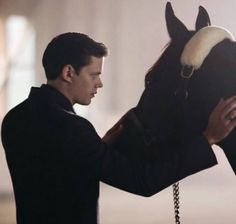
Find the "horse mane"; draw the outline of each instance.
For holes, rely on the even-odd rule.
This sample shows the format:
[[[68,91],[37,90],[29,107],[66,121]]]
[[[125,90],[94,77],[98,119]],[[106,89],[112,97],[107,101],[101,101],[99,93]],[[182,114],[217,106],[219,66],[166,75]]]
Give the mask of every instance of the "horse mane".
[[[190,37],[194,35],[195,31],[189,31],[189,33],[179,41],[171,40],[163,47],[162,52],[158,59],[155,62],[148,70],[145,77],[145,85],[150,84],[154,85],[152,84],[158,85],[158,83],[161,83],[163,78],[168,82],[168,80],[164,77],[165,75],[169,76],[167,70],[171,70],[169,69],[175,70],[178,66],[180,69],[180,56],[186,43]],[[177,78],[179,77],[174,74],[173,75],[170,79],[170,82],[172,78]]]

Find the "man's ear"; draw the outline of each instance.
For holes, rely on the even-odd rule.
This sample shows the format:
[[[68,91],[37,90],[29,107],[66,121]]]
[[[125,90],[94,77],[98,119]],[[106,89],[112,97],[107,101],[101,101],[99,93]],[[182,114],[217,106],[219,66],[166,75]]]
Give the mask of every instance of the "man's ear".
[[[71,82],[72,80],[72,78],[75,72],[73,67],[69,64],[67,65],[66,65],[62,68],[61,75],[62,80],[67,82]]]

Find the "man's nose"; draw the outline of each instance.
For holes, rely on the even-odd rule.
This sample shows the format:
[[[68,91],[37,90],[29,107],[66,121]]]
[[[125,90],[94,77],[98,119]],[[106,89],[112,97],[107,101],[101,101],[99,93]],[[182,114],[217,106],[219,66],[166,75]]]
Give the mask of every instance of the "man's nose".
[[[103,87],[103,83],[102,83],[101,79],[99,79],[97,84],[97,88],[102,88]]]

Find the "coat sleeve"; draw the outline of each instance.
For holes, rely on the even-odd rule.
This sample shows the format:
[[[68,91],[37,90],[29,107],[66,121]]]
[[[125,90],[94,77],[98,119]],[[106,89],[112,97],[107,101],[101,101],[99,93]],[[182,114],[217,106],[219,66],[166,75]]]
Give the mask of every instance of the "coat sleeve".
[[[183,142],[176,148],[173,149],[173,146],[163,145],[159,145],[155,138],[143,128],[133,111],[131,109],[121,122],[124,127],[123,131],[117,139],[108,147],[103,156],[101,180],[106,183],[129,192],[145,196],[150,196],[169,186],[175,182],[181,179],[217,164],[216,158],[210,146],[204,136],[200,135],[191,137]]]
[[[65,141],[66,155],[70,161],[70,165],[80,170],[84,171],[88,178],[95,178],[117,188],[136,194],[146,196],[150,196],[169,186],[173,183],[187,176],[212,166],[216,163],[216,159],[212,150],[203,136],[197,136],[187,141],[181,146],[179,150],[174,150],[168,147],[163,149],[159,149],[155,141],[150,134],[144,131],[134,116],[131,111],[126,115],[122,121],[124,128],[122,132],[116,140],[110,145],[105,144],[97,134],[92,125],[86,119],[74,123],[71,131],[67,133],[67,141]],[[153,155],[151,159],[146,155]]]

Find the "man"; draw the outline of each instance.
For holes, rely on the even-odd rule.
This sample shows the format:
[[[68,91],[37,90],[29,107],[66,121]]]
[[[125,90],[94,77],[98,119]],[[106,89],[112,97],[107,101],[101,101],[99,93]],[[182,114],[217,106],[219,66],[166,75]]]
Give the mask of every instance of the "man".
[[[102,70],[103,58],[107,53],[106,47],[102,44],[94,41],[84,34],[74,33],[65,33],[54,38],[47,47],[43,56],[43,63],[48,83],[38,88],[32,88],[28,98],[10,111],[4,119],[2,126],[2,140],[13,183],[16,203],[17,217],[17,224],[35,224],[86,223],[97,224],[97,203],[99,195],[99,181],[103,181],[115,187],[137,194],[147,196],[153,195],[176,181],[189,175],[216,164],[216,159],[210,145],[222,140],[236,126],[235,122],[229,123],[225,116],[236,116],[236,102],[235,97],[221,101],[213,111],[209,120],[209,124],[204,134],[194,137],[191,143],[187,142],[173,155],[168,157],[163,154],[148,162],[136,157],[132,159],[113,147],[115,141],[123,141],[122,136],[129,137],[129,146],[138,145],[142,148],[147,147],[142,137],[143,131],[138,124],[140,124],[133,110],[129,111],[104,137],[102,141],[91,124],[85,119],[75,114],[72,106],[76,103],[89,106],[93,97],[97,94],[97,90],[103,86],[100,77]],[[158,147],[154,141],[152,147]]]

